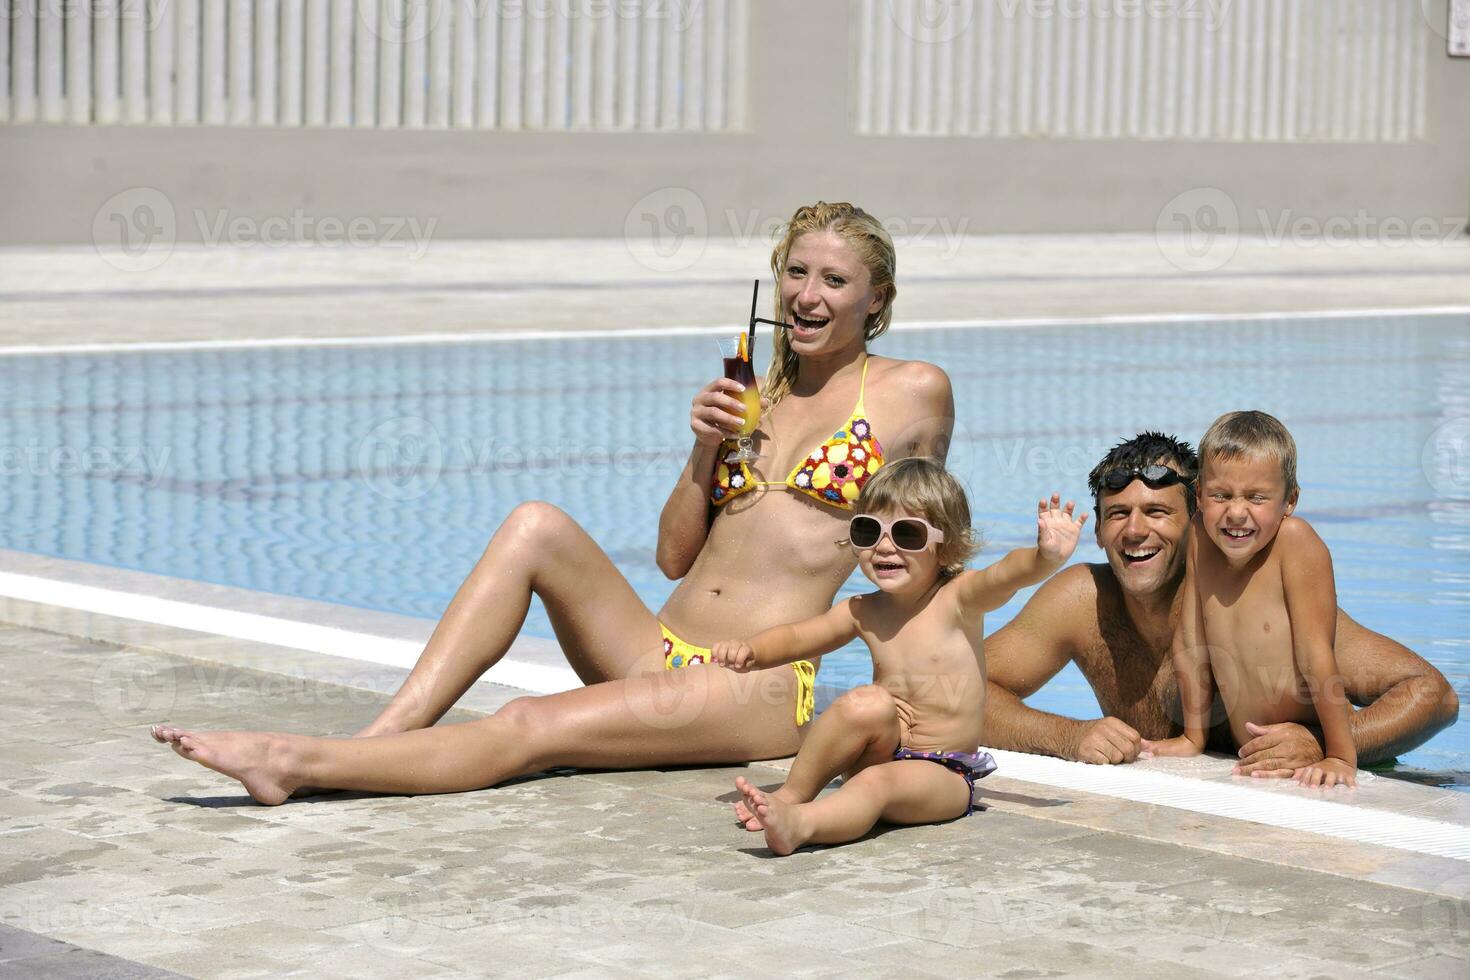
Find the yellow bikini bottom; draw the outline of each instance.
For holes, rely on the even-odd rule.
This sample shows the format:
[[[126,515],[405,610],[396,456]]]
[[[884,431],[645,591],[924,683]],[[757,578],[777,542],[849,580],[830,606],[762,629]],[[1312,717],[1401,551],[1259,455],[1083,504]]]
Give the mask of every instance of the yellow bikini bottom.
[[[709,662],[710,649],[696,646],[681,639],[660,622],[660,627],[663,638],[663,650],[666,669],[676,669]],[[808,723],[814,715],[814,688],[816,668],[810,660],[799,660],[791,664],[796,676],[798,686],[795,719],[798,726]]]

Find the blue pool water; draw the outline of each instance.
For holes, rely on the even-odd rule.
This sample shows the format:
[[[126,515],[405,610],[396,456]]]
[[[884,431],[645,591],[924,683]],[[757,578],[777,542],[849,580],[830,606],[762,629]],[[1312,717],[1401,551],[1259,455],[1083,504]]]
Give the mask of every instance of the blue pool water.
[[[423,617],[438,617],[496,526],[519,501],[540,498],[562,506],[586,526],[655,609],[672,588],[653,564],[657,514],[688,450],[688,400],[720,367],[712,336],[0,357],[0,460],[8,490],[0,507],[0,547]],[[1340,603],[1361,622],[1400,640],[1435,663],[1470,703],[1470,321],[1460,316],[1003,329],[893,329],[876,351],[943,365],[954,382],[959,420],[950,464],[968,485],[992,554],[1021,543],[1033,528],[1034,500],[1052,487],[1083,500],[1086,472],[1111,444],[1144,428],[1162,428],[1194,441],[1223,410],[1257,406],[1281,417],[1299,442],[1301,508],[1333,549]],[[1458,725],[1402,759],[1405,766],[1470,778],[1469,709]],[[1040,708],[1093,717],[1097,706],[1080,675],[1070,668],[1031,701]],[[827,659],[822,682],[848,686],[868,679],[867,656],[854,648]],[[526,623],[532,635],[553,635],[539,606]],[[992,617],[992,631],[1016,613],[1024,594]],[[1088,537],[1077,561],[1102,560]]]

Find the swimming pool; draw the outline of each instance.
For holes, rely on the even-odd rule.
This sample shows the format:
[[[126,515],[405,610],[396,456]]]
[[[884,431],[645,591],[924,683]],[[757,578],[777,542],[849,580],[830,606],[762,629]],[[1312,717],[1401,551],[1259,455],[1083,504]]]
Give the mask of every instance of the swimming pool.
[[[653,564],[657,513],[688,452],[688,400],[721,368],[712,334],[679,335],[421,344],[203,349],[0,357],[0,463],[9,489],[0,512],[0,547],[435,619],[501,520],[519,501],[545,498],[584,523],[654,609],[673,588]],[[1470,316],[1446,315],[972,328],[898,326],[877,344],[877,353],[935,361],[950,373],[959,417],[950,463],[971,491],[976,518],[995,555],[1026,540],[1036,497],[1052,487],[1083,501],[1086,473],[1111,444],[1144,428],[1164,428],[1194,442],[1218,413],[1253,406],[1282,417],[1299,443],[1302,514],[1333,549],[1340,603],[1358,620],[1399,640],[1433,661],[1470,700]],[[1403,765],[1470,781],[1469,710],[1457,725],[1401,759]],[[1081,676],[1070,667],[1030,703],[1075,716],[1096,716],[1097,706]],[[867,680],[867,653],[853,648],[828,658],[820,680],[845,687]],[[538,604],[525,626],[532,635],[553,635]],[[1015,615],[1029,591],[991,617],[991,631]],[[1074,561],[1103,560],[1088,536]],[[855,575],[846,594],[867,586]]]

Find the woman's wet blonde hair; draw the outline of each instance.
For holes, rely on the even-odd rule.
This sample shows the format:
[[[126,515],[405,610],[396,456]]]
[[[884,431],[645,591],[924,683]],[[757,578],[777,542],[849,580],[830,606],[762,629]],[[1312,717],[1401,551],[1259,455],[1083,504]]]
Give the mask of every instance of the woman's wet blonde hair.
[[[819,202],[798,209],[782,230],[782,237],[771,253],[771,266],[777,285],[775,304],[777,321],[790,322],[790,312],[783,307],[780,285],[792,245],[802,235],[815,232],[830,231],[842,237],[854,250],[870,274],[872,288],[883,292],[882,308],[868,316],[864,332],[865,342],[872,342],[889,328],[896,291],[895,281],[896,255],[891,237],[876,218],[850,203]],[[799,358],[791,347],[785,329],[776,328],[764,392],[773,406],[788,393],[797,379]]]
[[[944,541],[937,547],[942,577],[958,575],[983,546],[983,542],[971,524],[971,516],[965,490],[937,459],[929,457],[909,457],[889,463],[880,468],[863,487],[855,512],[861,515],[887,511],[921,515],[934,527],[944,533]]]

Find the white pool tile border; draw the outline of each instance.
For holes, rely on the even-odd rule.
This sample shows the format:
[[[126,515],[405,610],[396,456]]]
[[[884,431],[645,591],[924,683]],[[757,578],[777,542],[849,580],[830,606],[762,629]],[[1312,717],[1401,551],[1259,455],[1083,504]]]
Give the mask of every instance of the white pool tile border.
[[[1224,817],[1470,862],[1470,831],[1460,825],[1283,792],[1264,791],[1236,784],[1212,782],[1133,767],[1097,766],[1017,752],[990,749],[998,764],[997,775],[1044,785]],[[1299,791],[1323,794],[1353,792],[1345,789]]]
[[[135,353],[247,349],[427,345],[554,340],[615,339],[642,339],[658,337],[716,335],[739,329],[738,325],[725,324],[619,329],[551,330],[521,330],[492,332],[426,333],[374,336],[330,337],[243,338],[208,340],[98,343],[54,345],[39,344],[0,346],[0,357],[76,354]],[[1117,314],[1090,316],[904,321],[897,327],[903,331],[1142,324],[1187,324],[1201,321],[1220,322],[1275,320],[1362,319],[1376,317],[1470,315],[1470,306],[1399,307],[1257,312],[1208,312],[1156,314]]]
[[[9,572],[0,572],[0,594],[10,598],[148,623],[407,669],[412,668],[424,648],[419,642],[160,597]],[[507,657],[494,667],[496,683],[540,694],[568,690],[582,685],[573,669],[523,662]]]

